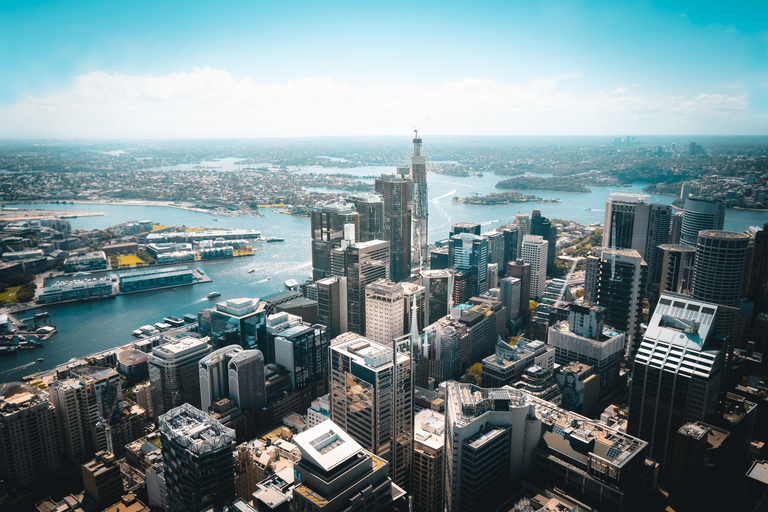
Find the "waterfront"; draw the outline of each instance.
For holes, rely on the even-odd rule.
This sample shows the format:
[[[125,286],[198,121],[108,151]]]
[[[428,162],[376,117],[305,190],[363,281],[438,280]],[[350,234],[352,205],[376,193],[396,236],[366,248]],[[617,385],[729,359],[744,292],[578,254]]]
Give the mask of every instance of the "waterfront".
[[[161,321],[164,316],[198,312],[214,303],[205,298],[210,291],[222,293],[220,300],[236,297],[262,297],[280,290],[284,281],[291,278],[303,281],[311,272],[309,218],[273,213],[270,208],[262,209],[263,217],[215,217],[211,214],[163,206],[94,204],[89,205],[21,204],[14,207],[102,212],[103,216],[86,217],[70,219],[73,229],[100,229],[131,220],[148,220],[167,225],[198,227],[258,229],[266,237],[284,237],[284,243],[256,243],[255,256],[195,263],[212,279],[212,283],[121,296],[103,301],[45,306],[42,310],[49,312],[59,332],[42,348],[24,351],[0,359],[0,383],[15,380],[36,371],[50,369],[71,359],[133,341],[132,331],[142,325]],[[460,221],[480,222],[486,230],[509,222],[517,212],[530,214],[532,209],[539,208],[544,216],[586,223],[603,221],[605,202],[611,192],[642,193],[642,184],[636,184],[629,187],[592,187],[592,194],[543,191],[523,191],[547,199],[561,198],[562,203],[523,203],[493,206],[474,206],[451,202],[451,197],[498,191],[493,185],[505,178],[488,173],[482,177],[458,177],[429,173],[428,178],[430,198],[430,242],[446,237],[451,224]],[[727,209],[725,229],[740,231],[766,222],[766,212]],[[332,172],[375,176],[396,171],[394,167],[367,167],[360,169],[308,169],[313,172]],[[669,204],[675,197],[652,195],[650,201]],[[23,318],[33,315],[32,311],[18,315]],[[39,356],[45,358],[41,364],[34,363]]]

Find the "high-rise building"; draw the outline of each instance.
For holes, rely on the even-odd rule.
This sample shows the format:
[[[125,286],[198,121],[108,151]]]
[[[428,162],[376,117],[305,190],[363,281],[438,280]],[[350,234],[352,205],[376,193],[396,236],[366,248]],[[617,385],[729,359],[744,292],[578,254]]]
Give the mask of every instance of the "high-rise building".
[[[432,324],[449,313],[452,295],[453,281],[453,272],[444,268],[439,270],[422,270],[420,274],[420,281],[425,290],[425,313],[427,317],[427,325]]]
[[[516,278],[520,280],[520,314],[523,318],[528,319],[530,315],[529,303],[531,296],[531,264],[519,258],[515,261],[510,261],[507,266],[506,276]]]
[[[725,202],[694,197],[689,197],[685,199],[680,235],[680,244],[696,247],[697,245],[699,232],[705,230],[722,230],[724,225],[725,211]]]
[[[461,233],[451,238],[449,248],[450,258],[456,271],[464,272],[469,274],[469,296],[478,296],[484,293],[487,289],[488,244],[486,237],[467,233]]]
[[[38,482],[44,482],[58,473],[63,462],[62,451],[56,412],[46,392],[24,383],[13,382],[0,385],[0,475],[11,488],[24,489]]]
[[[546,275],[547,265],[548,243],[542,236],[526,235],[523,239],[521,250],[523,260],[531,265],[531,297],[537,300],[543,296],[546,288]]]
[[[600,380],[599,393],[599,400],[604,403],[623,396],[624,392],[620,383],[620,366],[624,353],[626,341],[625,334],[605,325],[604,316],[605,309],[600,306],[584,306],[573,304],[569,306],[568,320],[558,322],[549,328],[547,344],[555,349],[555,362],[563,366],[575,361],[592,366]]]
[[[235,344],[239,345],[243,348],[259,348],[263,353],[268,354],[267,347],[258,346],[258,329],[264,325],[266,314],[266,303],[257,298],[234,298],[217,303],[214,309],[210,310],[210,332],[200,333],[210,337],[212,347],[217,348]]]
[[[324,326],[319,324],[311,325],[305,322],[301,322],[279,333],[275,340],[276,363],[290,371],[292,375],[292,387],[294,391],[303,389],[312,382],[322,382],[324,388],[327,377],[329,337]]]
[[[266,405],[266,398],[264,370],[264,359],[262,353],[257,350],[243,350],[238,345],[220,349],[206,356],[199,361],[199,372],[202,410],[209,411],[215,403],[224,398],[230,398],[240,410],[254,411]]]
[[[90,461],[82,465],[81,468],[84,489],[85,493],[95,501],[102,507],[106,507],[118,503],[123,496],[124,492],[124,488],[120,465],[116,463],[115,455],[111,453],[101,451],[96,453],[96,457]]]
[[[312,259],[313,277],[315,281],[334,275],[331,270],[331,253],[334,248],[340,247],[342,240],[346,239],[352,243],[359,240],[360,224],[359,216],[352,204],[336,204],[319,208],[313,209],[311,215]],[[352,225],[351,229],[344,229],[348,225]]]
[[[471,352],[471,337],[466,325],[458,321],[454,316],[445,316],[425,328],[423,335],[422,356],[421,363],[427,366],[427,377],[435,383],[439,383],[447,380],[460,378],[463,369],[469,365]]]
[[[449,236],[451,238],[456,235],[463,233],[467,233],[479,236],[481,233],[481,226],[479,223],[463,222],[459,222],[459,223],[452,225]]]
[[[607,248],[630,249],[636,250],[648,265],[649,276],[654,276],[656,271],[657,246],[669,243],[669,239],[672,211],[669,205],[648,203],[649,196],[640,194],[612,193],[609,200],[606,204],[606,209],[602,246]],[[648,285],[654,284],[653,280],[649,279]]]
[[[380,279],[366,286],[366,304],[365,308],[366,322],[366,338],[386,346],[392,346],[393,340],[398,337],[403,335],[405,327],[404,320],[404,302],[403,289],[401,285],[385,279]]]
[[[420,276],[417,276],[407,281],[398,284],[402,287],[403,293],[404,319],[403,324],[404,332],[408,332],[412,325],[413,317],[415,313],[417,324],[417,329],[420,333],[427,324],[428,326],[427,317],[425,287],[419,284]],[[416,309],[413,308],[415,303]]]
[[[683,294],[690,294],[693,283],[693,276],[696,248],[685,245],[662,244],[658,248],[658,260],[660,272],[657,276],[659,288],[659,293],[669,292]]]
[[[413,203],[412,212],[413,222],[411,247],[413,251],[412,262],[421,266],[425,266],[429,255],[427,238],[428,234],[428,197],[426,167],[426,158],[421,152],[422,139],[418,136],[418,132],[414,130],[414,136],[413,140],[414,148],[411,158],[411,170],[410,177],[413,184]]]
[[[187,512],[193,510],[201,510],[208,505],[235,500],[235,487],[233,459],[235,444],[235,431],[225,427],[205,413],[187,403],[171,410],[159,417],[159,427],[164,465],[168,512]]]
[[[508,263],[516,261],[520,256],[520,251],[523,235],[520,226],[513,224],[509,224],[499,229],[500,229],[504,239],[504,264],[500,268],[501,273],[508,277],[509,277],[506,273]]]
[[[290,505],[291,512],[344,512],[354,510],[363,510],[372,512],[401,510],[405,497],[405,492],[391,482],[388,471],[391,466],[387,461],[365,449],[348,433],[329,419],[295,436],[293,442],[301,453],[301,459],[294,466],[298,481],[293,490],[293,498]]]
[[[202,358],[198,363],[199,369],[201,400],[201,410],[206,412],[210,410],[214,403],[223,398],[229,397],[229,386],[228,363],[235,355],[243,350],[240,346],[234,345],[219,349]]]
[[[531,235],[531,220],[528,214],[517,213],[515,216],[513,223],[519,227],[521,231],[521,236],[527,235]]]
[[[742,288],[745,272],[750,239],[747,234],[727,231],[699,231],[693,276],[693,289],[691,294],[694,299],[731,307],[737,307],[742,297]]]
[[[716,413],[724,360],[721,341],[715,338],[716,305],[672,295],[660,296],[659,302],[634,360],[632,378],[628,424],[628,433],[649,440],[652,458],[660,463],[663,471],[668,471],[671,466],[674,433],[687,422],[705,420]]]
[[[510,498],[523,479],[541,487],[556,487],[589,507],[618,511],[646,511],[657,465],[646,459],[648,443],[620,432],[599,421],[591,420],[536,397],[522,390],[508,388],[481,388],[468,384],[449,382],[446,387],[446,425],[445,448],[446,459],[444,489],[446,510],[468,512],[480,510],[494,510]]]
[[[331,372],[330,376],[331,410],[331,420],[348,433],[362,445],[390,463],[394,482],[407,490],[410,486],[412,454],[413,391],[411,359],[408,354],[374,342],[353,333],[346,333],[331,341]]]
[[[494,354],[482,359],[482,381],[483,387],[500,387],[512,385],[522,377],[526,369],[532,366],[537,366],[550,371],[554,370],[555,356],[555,349],[547,346],[544,342],[536,340],[530,340],[520,337],[514,346],[501,340],[497,341]]]
[[[168,411],[183,404],[187,403],[197,407],[201,405],[200,396],[200,384],[198,364],[201,359],[211,352],[211,347],[207,338],[199,339],[188,337],[158,346],[148,356],[151,397],[153,412],[155,418]]]
[[[424,512],[443,512],[443,481],[444,459],[445,455],[444,442],[445,419],[443,414],[425,408],[415,416],[414,438],[413,483],[412,495],[415,509]]]
[[[514,277],[507,277],[499,281],[500,295],[500,300],[506,309],[507,315],[507,322],[516,320],[522,316],[521,307],[522,283],[521,279]],[[526,309],[528,307],[526,303]]]
[[[384,227],[385,235],[383,239],[388,241],[390,246],[390,274],[392,281],[399,282],[410,277],[411,261],[412,252],[410,194],[411,181],[398,174],[382,175],[375,183],[376,191],[382,195],[384,207]]]
[[[684,211],[677,211],[672,215],[672,219],[670,231],[670,235],[669,244],[680,244],[681,231],[682,227],[682,220],[684,215]]]
[[[347,323],[349,331],[360,334],[365,332],[365,289],[367,285],[381,278],[389,278],[390,261],[389,256],[389,242],[377,240],[350,245],[345,251],[345,273],[347,281]]]
[[[326,326],[329,338],[333,338],[348,330],[347,325],[347,284],[346,277],[334,276],[316,281],[317,290],[318,312],[318,323]]]
[[[372,240],[380,240],[385,239],[385,206],[380,196],[373,194],[360,194],[350,198],[359,216],[359,241],[364,242]]]
[[[597,298],[596,303],[605,308],[604,315],[605,322],[616,329],[625,333],[626,343],[625,356],[629,359],[633,358],[640,340],[640,326],[643,304],[643,293],[647,276],[647,265],[635,249],[604,249],[601,253],[598,280]]]
[[[755,318],[762,313],[768,313],[768,223],[766,223],[762,230],[757,231],[754,238],[754,251],[752,257],[750,268],[750,277],[747,289],[747,298],[755,303],[753,317]]]
[[[554,269],[557,237],[557,228],[553,226],[548,218],[542,216],[540,210],[534,209],[531,216],[531,235],[541,236],[548,242],[547,261],[547,271],[550,272]]]

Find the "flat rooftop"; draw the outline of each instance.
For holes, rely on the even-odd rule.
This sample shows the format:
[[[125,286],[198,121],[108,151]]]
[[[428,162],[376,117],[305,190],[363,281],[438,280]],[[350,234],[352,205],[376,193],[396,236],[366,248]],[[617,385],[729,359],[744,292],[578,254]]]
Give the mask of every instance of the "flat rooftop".
[[[362,446],[358,443],[348,434],[329,419],[293,437],[293,442],[302,453],[302,458],[310,462],[328,472],[355,455],[362,450]]]
[[[235,438],[235,430],[226,427],[202,411],[188,404],[183,405],[168,412],[159,417],[160,430],[170,438],[183,445],[195,453],[204,453],[209,452],[228,444],[234,444]]]

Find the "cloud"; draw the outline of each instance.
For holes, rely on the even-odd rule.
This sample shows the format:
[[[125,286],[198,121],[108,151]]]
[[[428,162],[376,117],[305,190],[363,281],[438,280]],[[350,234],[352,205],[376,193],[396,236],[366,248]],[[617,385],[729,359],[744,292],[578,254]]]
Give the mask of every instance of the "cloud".
[[[624,87],[619,87],[615,89],[614,88],[613,93],[619,94],[623,94],[627,92],[627,89]]]
[[[329,77],[312,77],[280,83],[265,83],[249,77],[237,79],[226,71],[199,67],[188,73],[174,73],[161,76],[95,72],[76,77],[67,89],[48,94],[26,96],[0,108],[0,138],[54,137],[115,138],[253,137],[337,135],[380,135],[402,133],[430,115],[430,131],[437,134],[474,135],[497,134],[543,134],[664,133],[747,133],[749,105],[745,97],[710,94],[678,96],[628,94],[623,87],[613,91],[622,95],[606,95],[601,92],[578,93],[568,90],[566,81],[577,79],[582,75],[559,75],[522,84],[504,84],[496,81],[470,78],[429,87],[407,82],[380,82],[363,85],[338,82]]]

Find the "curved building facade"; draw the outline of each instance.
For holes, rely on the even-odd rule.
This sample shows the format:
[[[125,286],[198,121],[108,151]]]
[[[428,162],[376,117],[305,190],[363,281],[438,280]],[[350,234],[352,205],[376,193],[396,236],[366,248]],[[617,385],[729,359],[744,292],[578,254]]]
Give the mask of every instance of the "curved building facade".
[[[725,203],[718,201],[692,197],[688,197],[685,201],[680,236],[680,244],[696,247],[699,232],[703,230],[723,230],[725,214]]]
[[[711,230],[699,232],[694,269],[692,298],[699,300],[716,304],[734,307],[738,307],[742,294],[742,285],[746,266],[750,237],[743,233],[725,231]]]

